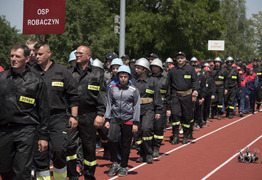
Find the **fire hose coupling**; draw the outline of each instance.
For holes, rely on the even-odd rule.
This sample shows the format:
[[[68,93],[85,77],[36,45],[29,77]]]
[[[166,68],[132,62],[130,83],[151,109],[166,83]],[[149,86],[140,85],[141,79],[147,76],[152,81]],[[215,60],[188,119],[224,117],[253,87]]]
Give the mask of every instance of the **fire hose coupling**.
[[[247,164],[252,162],[257,163],[259,159],[256,155],[258,152],[259,151],[254,150],[254,154],[249,153],[252,151],[249,151],[249,147],[246,147],[245,151],[247,152],[245,153],[240,152],[242,151],[238,152],[241,154],[238,156],[238,161],[240,162],[244,161],[243,162]]]

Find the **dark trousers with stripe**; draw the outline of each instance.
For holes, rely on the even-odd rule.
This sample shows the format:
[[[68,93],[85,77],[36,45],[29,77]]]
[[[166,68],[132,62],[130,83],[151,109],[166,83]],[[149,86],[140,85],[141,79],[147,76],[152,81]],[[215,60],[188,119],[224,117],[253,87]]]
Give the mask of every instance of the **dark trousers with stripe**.
[[[52,112],[50,115],[50,133],[49,148],[51,145],[52,159],[54,168],[61,169],[66,167],[67,165],[67,150],[68,138],[68,134],[70,131],[68,123],[69,118],[66,113],[66,111],[59,111],[57,112]],[[38,172],[49,170],[49,151],[41,152],[38,151],[38,146],[36,141],[34,152],[34,163],[35,167]]]
[[[119,134],[121,133],[120,139],[121,143],[121,153],[120,151],[121,157],[121,164],[120,162],[121,167],[126,168],[128,164],[128,162],[130,151],[132,139],[132,125],[128,125],[124,124],[118,120],[113,118],[110,122],[110,127],[108,135],[109,143],[110,150],[111,162],[115,162],[119,161],[119,158],[117,156],[119,148],[118,149]]]
[[[161,114],[161,115],[160,119],[156,120],[154,117],[153,128],[153,139],[152,143],[153,147],[160,148],[161,144],[163,140],[164,130],[164,128],[166,124],[167,119],[166,115],[166,111],[162,111]]]
[[[26,180],[31,179],[31,171],[33,158],[32,153],[33,155],[33,150],[36,134],[36,128],[33,126],[29,126],[20,125],[12,127],[0,127],[0,155],[1,153],[0,160],[0,174],[3,180]]]
[[[261,105],[262,99],[262,82],[261,80],[258,84],[258,87],[256,89],[256,99],[257,109],[259,109]]]
[[[236,87],[232,88],[230,88],[225,96],[225,100],[224,104],[225,102],[225,107],[227,111],[227,113],[232,114],[233,114],[234,106],[235,99],[236,95]]]
[[[224,88],[223,87],[216,86],[215,99],[212,104],[211,107],[212,116],[215,116],[217,112],[220,116],[221,115],[223,114],[222,110],[223,108],[223,104]]]
[[[203,121],[205,121],[206,122],[209,117],[210,113],[211,98],[211,95],[207,95],[204,97],[205,101],[204,99],[203,110]]]
[[[140,123],[138,128],[137,141],[137,142],[141,142],[141,144],[139,144],[140,148],[140,156],[152,155],[152,143],[153,135],[152,130],[153,132],[153,127],[154,115],[155,115],[154,111],[150,110],[147,110],[140,115]]]
[[[193,110],[192,95],[182,96],[184,97],[174,96],[173,94],[171,108],[171,113],[173,117],[173,123],[172,121],[173,127],[173,135],[178,135],[179,128],[179,124],[181,124],[186,135],[188,132],[189,134],[190,122],[193,118]]]
[[[79,115],[79,122],[78,120],[79,126],[78,124],[79,133],[82,143],[84,159],[84,173],[85,179],[95,179],[95,170],[97,165],[96,158],[96,129],[94,125],[94,121],[97,115],[97,113],[95,112],[87,112],[89,113]]]

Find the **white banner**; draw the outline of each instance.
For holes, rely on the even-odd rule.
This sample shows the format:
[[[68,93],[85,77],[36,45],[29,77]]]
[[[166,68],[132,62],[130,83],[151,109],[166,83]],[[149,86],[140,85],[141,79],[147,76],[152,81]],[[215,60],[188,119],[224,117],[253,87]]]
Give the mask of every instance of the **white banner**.
[[[217,51],[224,51],[224,40],[208,40],[208,50],[209,50],[212,51],[210,50]]]

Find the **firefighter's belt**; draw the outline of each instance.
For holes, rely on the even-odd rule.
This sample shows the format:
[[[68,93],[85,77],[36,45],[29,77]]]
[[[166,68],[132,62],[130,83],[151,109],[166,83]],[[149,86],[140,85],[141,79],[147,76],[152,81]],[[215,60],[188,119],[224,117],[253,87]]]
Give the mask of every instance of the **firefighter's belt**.
[[[140,104],[147,104],[153,102],[153,98],[140,98]]]
[[[219,85],[223,84],[223,81],[215,81],[216,86],[217,85]]]
[[[182,97],[192,94],[192,89],[188,89],[190,90],[182,91],[178,91],[174,90],[172,91],[174,95],[181,97]]]

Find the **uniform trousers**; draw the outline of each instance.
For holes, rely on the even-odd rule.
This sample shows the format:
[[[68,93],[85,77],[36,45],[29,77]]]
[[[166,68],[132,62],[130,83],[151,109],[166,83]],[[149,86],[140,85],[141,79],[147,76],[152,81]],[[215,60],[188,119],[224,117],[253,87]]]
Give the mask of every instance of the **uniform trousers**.
[[[190,122],[193,118],[193,110],[192,95],[190,94],[191,95],[183,96],[184,97],[174,96],[172,97],[171,112],[173,119],[172,125],[173,135],[178,135],[179,127],[180,123],[181,124],[186,135],[187,134],[189,133],[190,123]]]
[[[87,112],[89,113],[81,114],[79,116],[79,126],[78,124],[79,134],[82,142],[84,161],[84,173],[85,179],[95,179],[95,170],[97,165],[96,158],[96,129],[94,125],[94,121],[97,115],[97,113],[95,112]]]
[[[0,174],[3,180],[26,180],[31,179],[31,171],[33,159],[33,150],[36,134],[36,129],[34,126],[26,125],[16,125],[14,126],[4,126],[0,127],[0,155],[1,153],[0,160]]]

